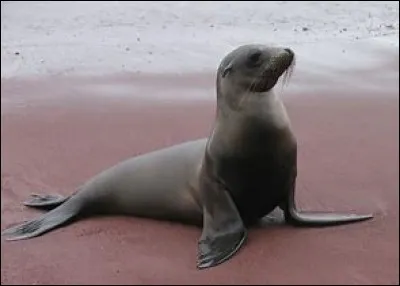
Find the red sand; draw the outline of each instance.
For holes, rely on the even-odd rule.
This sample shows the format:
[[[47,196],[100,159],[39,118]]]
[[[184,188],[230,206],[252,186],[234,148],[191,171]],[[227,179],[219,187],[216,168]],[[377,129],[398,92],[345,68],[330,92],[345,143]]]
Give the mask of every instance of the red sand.
[[[374,220],[353,225],[316,229],[300,229],[279,224],[251,230],[248,242],[234,258],[218,267],[203,271],[196,270],[196,250],[200,229],[172,223],[127,217],[92,218],[80,221],[31,240],[12,242],[1,241],[1,284],[202,284],[381,284],[399,284],[399,160],[398,87],[378,95],[361,89],[362,83],[355,83],[348,92],[341,91],[342,96],[336,97],[332,87],[314,94],[294,94],[285,99],[299,142],[299,162],[298,199],[302,208],[377,213]],[[214,116],[214,101],[164,102],[113,96],[112,82],[118,79],[110,80],[110,96],[96,97],[94,92],[84,87],[83,82],[104,83],[107,79],[53,79],[45,81],[2,80],[1,145],[1,229],[37,215],[38,211],[22,207],[21,202],[32,192],[57,192],[67,195],[88,178],[105,168],[127,157],[184,141],[208,135]],[[189,80],[196,88],[213,87],[214,80],[194,77]],[[190,90],[179,88],[181,81],[169,79],[170,86],[176,85],[177,96],[190,96]],[[162,79],[155,77],[152,84],[162,93]],[[131,95],[140,95],[143,90],[137,88]],[[398,65],[388,72],[398,73]]]

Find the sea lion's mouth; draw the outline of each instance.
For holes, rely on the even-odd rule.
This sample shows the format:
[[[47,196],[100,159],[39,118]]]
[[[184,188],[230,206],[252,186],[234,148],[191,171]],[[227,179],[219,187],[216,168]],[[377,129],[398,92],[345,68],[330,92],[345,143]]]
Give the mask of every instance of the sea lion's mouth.
[[[285,81],[291,74],[294,61],[294,57],[290,55],[290,58],[280,59],[275,63],[264,69],[264,70],[259,77],[259,80],[250,87],[251,91],[256,92],[264,92],[269,90],[273,88],[277,82],[280,77],[285,73]]]
[[[295,56],[293,51],[289,49],[284,49],[286,53],[282,54],[270,62],[261,74],[260,79],[257,85],[255,85],[254,91],[264,92],[272,88],[283,74],[285,74],[284,82],[290,77],[294,67],[295,61]]]
[[[291,67],[293,66],[294,60],[294,53],[291,49],[285,48],[285,53],[281,54],[276,60],[276,62],[272,68],[271,69],[272,74],[275,76],[279,77]]]
[[[289,49],[284,49],[285,52],[281,54],[270,60],[270,62],[266,64],[264,71],[262,73],[262,78],[277,77],[279,77],[293,65],[294,61],[294,52]]]

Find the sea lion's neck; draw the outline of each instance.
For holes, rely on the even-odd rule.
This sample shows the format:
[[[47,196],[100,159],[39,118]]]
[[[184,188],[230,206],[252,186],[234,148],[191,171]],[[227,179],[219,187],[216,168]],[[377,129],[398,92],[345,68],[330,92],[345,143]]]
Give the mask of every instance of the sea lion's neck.
[[[285,127],[289,127],[290,123],[284,104],[278,95],[272,89],[266,92],[260,93],[245,91],[240,94],[234,94],[234,96],[227,95],[219,97],[217,101],[217,118],[222,121],[232,121],[235,117],[235,122],[240,121],[257,118],[267,123],[271,123],[279,128]]]
[[[287,142],[280,139],[285,136],[289,136],[288,143],[291,139],[291,128],[289,119],[282,101],[272,90],[265,93],[253,93],[247,92],[241,102],[234,105],[227,103],[222,96],[217,100],[217,117],[209,140],[208,151],[214,154],[221,154],[227,152],[237,152],[237,149],[246,149],[242,146],[247,146],[248,143],[262,145],[266,142],[270,142],[272,138],[278,138],[280,142]],[[279,134],[283,136],[276,136]]]

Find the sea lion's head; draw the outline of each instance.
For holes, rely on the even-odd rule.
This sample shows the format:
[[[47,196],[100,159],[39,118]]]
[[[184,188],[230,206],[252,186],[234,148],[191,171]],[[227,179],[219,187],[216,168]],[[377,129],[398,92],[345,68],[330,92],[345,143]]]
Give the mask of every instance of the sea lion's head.
[[[217,80],[218,96],[233,96],[244,93],[265,93],[272,89],[283,74],[291,72],[295,61],[295,53],[289,48],[274,47],[263,45],[244,45],[235,49],[225,56],[220,65],[217,72]]]

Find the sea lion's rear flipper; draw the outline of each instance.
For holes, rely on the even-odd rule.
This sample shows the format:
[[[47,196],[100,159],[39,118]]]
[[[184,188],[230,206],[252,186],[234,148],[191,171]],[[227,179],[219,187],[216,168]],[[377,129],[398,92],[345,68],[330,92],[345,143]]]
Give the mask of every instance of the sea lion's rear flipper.
[[[2,236],[5,236],[5,240],[19,240],[33,238],[60,226],[69,221],[79,213],[81,204],[77,203],[72,200],[68,200],[64,203],[51,211],[46,213],[42,215],[38,218],[30,221],[25,222],[2,231]]]
[[[203,231],[199,242],[197,268],[202,269],[218,265],[227,260],[235,254],[244,242],[247,236],[247,232],[235,204],[232,199],[228,191],[219,184],[213,182],[209,182],[202,185],[201,194],[203,198]]]
[[[30,198],[24,202],[22,203],[26,206],[41,209],[45,209],[49,210],[59,206],[60,205],[68,199],[68,197],[65,197],[61,195],[56,194],[52,195],[36,194],[32,194]]]
[[[325,212],[308,212],[298,211],[296,207],[295,200],[295,173],[292,180],[290,184],[290,188],[288,194],[287,201],[281,206],[285,214],[285,218],[286,222],[292,225],[299,226],[329,226],[338,225],[363,221],[373,218],[373,214],[359,215],[360,214]]]
[[[362,215],[347,213],[349,214],[343,213],[315,212],[299,212],[295,210],[291,210],[293,211],[289,214],[284,213],[287,223],[297,226],[328,226],[339,225],[349,223],[359,222],[373,218],[373,214]]]

